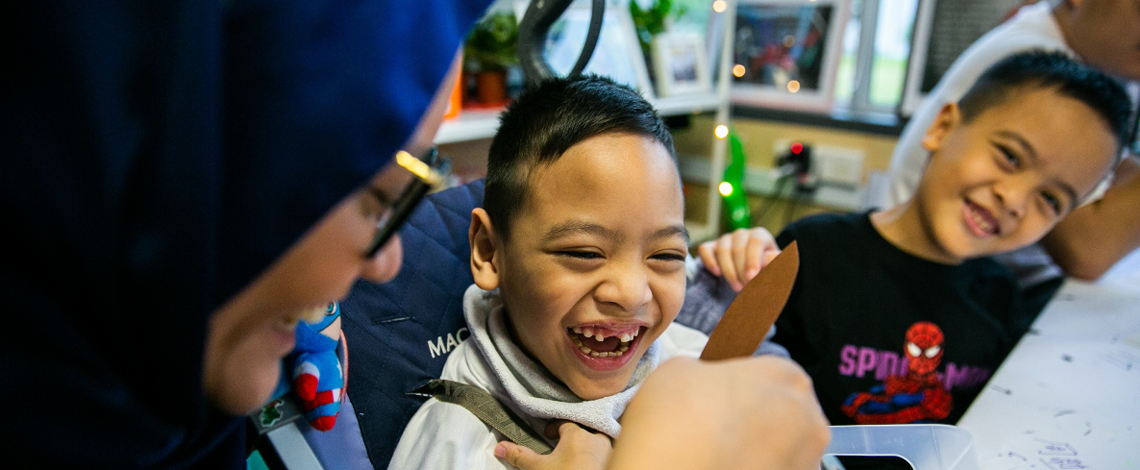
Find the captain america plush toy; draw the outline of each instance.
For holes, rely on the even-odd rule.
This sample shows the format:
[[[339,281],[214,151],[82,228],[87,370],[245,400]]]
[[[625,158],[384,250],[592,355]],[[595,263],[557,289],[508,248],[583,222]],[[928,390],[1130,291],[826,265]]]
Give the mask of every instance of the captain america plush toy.
[[[324,317],[314,324],[302,320],[296,328],[296,345],[294,350],[286,361],[291,367],[292,386],[294,393],[301,403],[306,419],[315,430],[327,431],[333,427],[342,402],[345,386],[344,371],[336,353],[338,343],[341,339],[339,306],[335,301],[328,305]]]

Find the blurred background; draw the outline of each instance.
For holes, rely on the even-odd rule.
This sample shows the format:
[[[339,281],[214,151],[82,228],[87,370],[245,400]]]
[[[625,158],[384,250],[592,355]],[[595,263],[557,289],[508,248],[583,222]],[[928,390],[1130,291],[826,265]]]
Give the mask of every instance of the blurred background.
[[[975,40],[1013,15],[1026,0],[609,0],[599,44],[585,71],[610,76],[637,89],[654,103],[674,132],[687,199],[687,218],[694,245],[736,227],[763,226],[776,233],[793,220],[818,212],[864,210],[885,187],[885,173],[898,136],[913,111],[955,59]],[[464,72],[455,85],[448,118],[435,140],[455,162],[454,185],[484,176],[486,156],[500,110],[524,88],[517,53],[518,23],[529,3],[525,0],[499,0],[470,33],[464,49]],[[589,19],[589,2],[577,0],[550,31],[544,55],[555,71],[565,74],[571,68],[583,43]]]

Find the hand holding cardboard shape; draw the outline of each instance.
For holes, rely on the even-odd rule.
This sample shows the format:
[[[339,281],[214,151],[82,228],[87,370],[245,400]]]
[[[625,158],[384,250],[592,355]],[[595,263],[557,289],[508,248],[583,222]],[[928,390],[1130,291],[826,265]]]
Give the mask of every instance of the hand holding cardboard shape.
[[[788,300],[797,275],[799,262],[797,244],[793,241],[754,278],[745,286],[729,306],[721,320],[711,334],[708,342],[701,356],[701,360],[717,360],[751,356],[763,339],[782,311]]]

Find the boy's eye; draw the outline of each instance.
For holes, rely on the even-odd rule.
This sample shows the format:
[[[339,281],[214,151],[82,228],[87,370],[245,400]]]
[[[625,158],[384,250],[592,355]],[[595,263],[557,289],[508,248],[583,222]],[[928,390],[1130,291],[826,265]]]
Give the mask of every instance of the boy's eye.
[[[686,258],[683,254],[675,253],[661,253],[655,254],[650,257],[653,259],[667,261],[677,261],[684,262]]]
[[[570,258],[588,260],[599,259],[603,258],[601,254],[593,251],[587,251],[567,250],[565,251],[558,251],[554,253],[557,255]]]
[[[363,199],[362,205],[363,205],[364,216],[380,221],[390,214],[392,205],[390,199],[381,191],[377,188],[373,187],[369,187],[366,192],[367,194]]]
[[[1049,207],[1053,211],[1054,215],[1058,215],[1062,213],[1063,208],[1060,199],[1053,194],[1047,191],[1043,191],[1041,194],[1042,198]]]
[[[1010,165],[1014,168],[1018,168],[1020,161],[1019,157],[1012,152],[1009,148],[1004,146],[998,145],[998,148],[1002,155],[1006,163]]]

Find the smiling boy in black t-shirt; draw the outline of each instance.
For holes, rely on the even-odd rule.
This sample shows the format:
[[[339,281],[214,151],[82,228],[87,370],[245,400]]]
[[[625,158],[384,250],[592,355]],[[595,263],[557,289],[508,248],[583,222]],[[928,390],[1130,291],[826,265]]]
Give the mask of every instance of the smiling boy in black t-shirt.
[[[1121,86],[1109,77],[1057,53],[1032,52],[1012,56],[990,68],[958,103],[945,105],[921,143],[932,155],[914,197],[889,211],[807,217],[789,226],[776,239],[781,247],[797,240],[802,262],[792,296],[778,322],[775,338],[811,375],[822,406],[832,424],[876,424],[956,421],[1037,314],[1019,304],[1016,280],[986,256],[1011,251],[1038,241],[1066,214],[1081,203],[1117,162],[1129,119],[1128,98]]]

